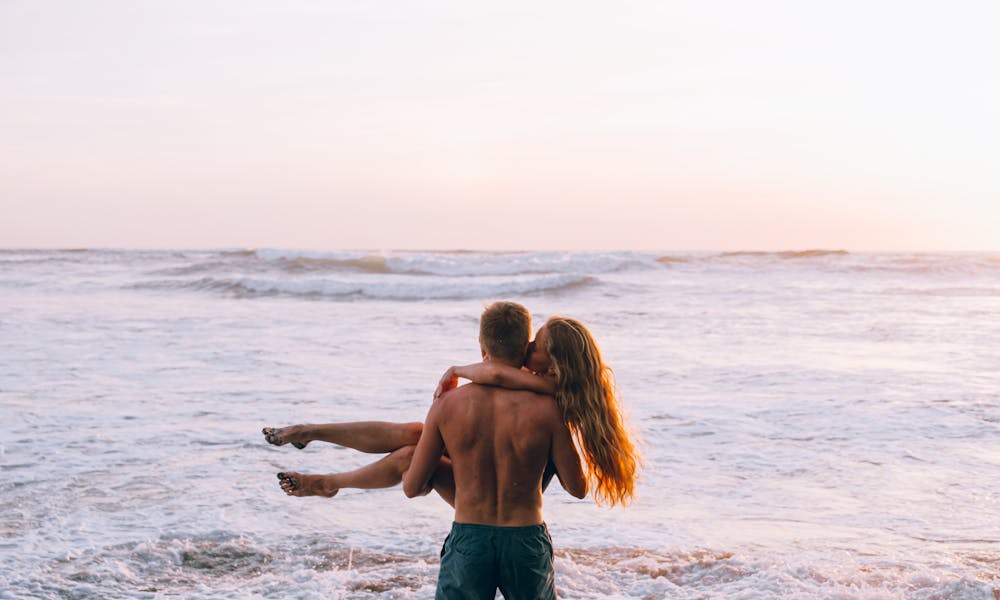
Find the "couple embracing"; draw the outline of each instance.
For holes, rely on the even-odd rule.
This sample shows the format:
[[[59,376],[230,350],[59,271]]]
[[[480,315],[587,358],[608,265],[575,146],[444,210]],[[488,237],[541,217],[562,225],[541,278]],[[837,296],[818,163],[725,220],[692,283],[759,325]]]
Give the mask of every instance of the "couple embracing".
[[[568,493],[582,499],[590,488],[597,503],[626,504],[633,498],[639,457],[615,394],[611,371],[603,362],[600,351],[589,331],[576,320],[559,317],[549,319],[530,344],[531,317],[523,305],[499,301],[486,308],[481,318],[479,339],[484,362],[449,369],[442,378],[424,423],[354,422],[263,429],[266,441],[278,445],[289,443],[301,448],[312,441],[324,441],[387,456],[355,471],[322,475],[278,473],[281,486],[290,496],[333,496],[343,487],[366,488],[388,487],[401,482],[408,498],[434,491],[455,508],[454,524],[442,551],[436,598],[493,598],[498,588],[507,599],[555,598],[552,544],[542,516],[542,493],[554,473]],[[471,384],[457,387],[459,377],[471,380]]]

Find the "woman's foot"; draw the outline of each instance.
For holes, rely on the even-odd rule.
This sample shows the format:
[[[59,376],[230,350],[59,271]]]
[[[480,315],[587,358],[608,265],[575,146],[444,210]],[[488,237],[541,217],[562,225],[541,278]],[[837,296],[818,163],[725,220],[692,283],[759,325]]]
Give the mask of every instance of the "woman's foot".
[[[295,447],[302,450],[311,440],[305,436],[305,428],[301,425],[293,425],[287,427],[281,428],[263,427],[262,432],[267,442],[273,445],[280,446],[290,443]]]
[[[277,476],[280,486],[287,495],[299,497],[310,496],[333,497],[339,492],[339,488],[333,485],[332,477],[325,475],[310,475],[293,472],[279,472]]]

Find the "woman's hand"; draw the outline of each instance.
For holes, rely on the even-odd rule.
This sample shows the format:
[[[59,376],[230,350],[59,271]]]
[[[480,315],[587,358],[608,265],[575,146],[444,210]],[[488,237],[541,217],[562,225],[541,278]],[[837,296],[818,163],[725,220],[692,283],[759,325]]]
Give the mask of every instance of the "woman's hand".
[[[435,398],[456,387],[459,378],[466,379],[478,384],[487,385],[500,385],[500,368],[488,362],[480,362],[467,365],[450,367],[442,377],[435,392]],[[505,367],[509,369],[517,369],[514,367]]]
[[[448,368],[448,369],[441,378],[435,390],[433,397],[436,399],[446,392],[456,388],[458,384],[458,376],[456,373],[457,367],[453,366]]]

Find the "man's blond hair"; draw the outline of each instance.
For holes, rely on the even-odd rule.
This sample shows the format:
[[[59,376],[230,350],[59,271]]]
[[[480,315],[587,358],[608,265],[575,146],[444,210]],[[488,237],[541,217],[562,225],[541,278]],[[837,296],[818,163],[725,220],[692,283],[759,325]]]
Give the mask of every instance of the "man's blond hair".
[[[523,361],[524,355],[531,333],[531,319],[530,314],[524,306],[513,302],[505,301],[499,301],[493,303],[485,309],[481,317],[479,341],[483,350],[492,357],[518,364]]]

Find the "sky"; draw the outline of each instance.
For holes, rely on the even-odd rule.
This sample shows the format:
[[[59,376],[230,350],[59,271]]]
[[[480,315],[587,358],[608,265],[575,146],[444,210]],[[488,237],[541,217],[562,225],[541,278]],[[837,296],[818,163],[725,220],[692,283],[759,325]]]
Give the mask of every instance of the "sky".
[[[842,0],[837,2],[664,0],[611,2],[251,0],[0,0],[0,247],[272,247],[312,249],[771,250],[818,248],[879,251],[1000,250],[1000,3],[989,1]]]

